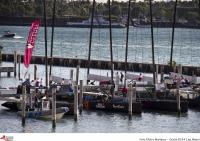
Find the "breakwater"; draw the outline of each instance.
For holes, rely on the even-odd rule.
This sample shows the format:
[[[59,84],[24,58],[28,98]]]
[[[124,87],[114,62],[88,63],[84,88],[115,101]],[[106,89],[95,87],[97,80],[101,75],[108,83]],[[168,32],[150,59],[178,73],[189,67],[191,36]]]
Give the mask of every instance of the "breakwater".
[[[71,67],[75,67],[79,64],[81,68],[87,68],[88,64],[88,60],[84,59],[74,58],[66,58],[54,57],[52,63],[53,67],[54,66]],[[148,63],[138,63],[128,62],[127,69],[129,71],[139,72],[148,73],[152,73],[153,71],[153,65]],[[111,63],[110,61],[98,60],[91,60],[90,64],[90,68],[99,69],[110,69],[111,67]],[[182,66],[182,73],[186,75],[195,75],[200,76],[200,67],[188,66]],[[45,64],[45,57],[43,56],[32,56],[31,63],[34,64]],[[166,73],[166,74],[170,72],[171,68],[167,65],[159,64],[157,64],[158,69],[158,73],[162,72]],[[2,54],[2,61],[11,62],[15,61],[14,60],[14,54]],[[125,67],[125,63],[123,62],[117,62],[115,61],[113,62],[115,70],[121,70],[123,71]],[[48,58],[48,64],[50,64],[51,62],[51,58]],[[21,55],[21,62],[23,62],[23,55]],[[177,72],[177,67],[176,70]]]

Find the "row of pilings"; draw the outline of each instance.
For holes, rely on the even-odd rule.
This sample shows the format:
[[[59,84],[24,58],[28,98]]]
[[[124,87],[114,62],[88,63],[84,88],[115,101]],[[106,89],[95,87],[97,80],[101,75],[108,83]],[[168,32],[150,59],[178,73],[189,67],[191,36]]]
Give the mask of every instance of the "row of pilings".
[[[53,60],[52,65],[55,66],[71,67],[75,67],[79,64],[81,68],[87,68],[88,61],[86,59],[72,58],[66,58],[54,57]],[[128,62],[127,70],[130,71],[148,73],[152,73],[153,69],[153,65],[149,63],[136,63]],[[90,68],[101,69],[106,69],[106,70],[111,68],[111,63],[110,61],[98,60],[91,60]],[[188,66],[182,66],[182,74],[189,75],[193,75],[200,76],[200,67]],[[32,56],[31,63],[34,64],[45,64],[45,57],[43,56]],[[158,69],[158,73],[163,72],[167,75],[170,71],[170,67],[168,65],[158,64],[157,65]],[[14,54],[2,54],[2,61],[13,62],[14,60]],[[114,69],[123,71],[125,67],[125,63],[124,62],[120,62],[114,61]],[[21,62],[23,62],[23,55],[19,55],[21,56]],[[48,58],[49,65],[51,62],[51,58]],[[177,69],[176,67],[176,71],[177,73]]]

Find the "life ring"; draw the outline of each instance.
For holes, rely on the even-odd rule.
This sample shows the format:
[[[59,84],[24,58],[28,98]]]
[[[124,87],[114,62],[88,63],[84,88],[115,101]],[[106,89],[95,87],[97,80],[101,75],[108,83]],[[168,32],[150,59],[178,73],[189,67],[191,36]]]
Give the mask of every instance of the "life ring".
[[[88,109],[90,108],[90,104],[89,101],[86,101],[85,103],[84,101],[83,108]]]

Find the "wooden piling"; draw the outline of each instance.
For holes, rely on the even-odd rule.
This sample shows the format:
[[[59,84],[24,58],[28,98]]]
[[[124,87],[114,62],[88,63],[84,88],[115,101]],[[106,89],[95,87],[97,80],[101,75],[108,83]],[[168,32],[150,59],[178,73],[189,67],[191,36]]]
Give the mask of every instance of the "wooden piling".
[[[179,77],[177,82],[176,89],[176,93],[177,107],[177,111],[179,115],[181,111],[180,100],[180,92],[179,94],[180,80],[182,78]],[[180,64],[178,67],[178,73],[182,74],[182,67]]]
[[[14,51],[14,77],[16,77],[17,71],[16,73],[17,61],[17,51]]]
[[[129,104],[128,108],[129,106],[128,111],[129,117],[133,116],[132,115],[132,102],[133,90],[132,85],[129,85],[128,92],[128,104],[129,102],[128,106]]]
[[[34,80],[36,80],[37,76],[37,67],[38,66],[34,65]]]
[[[23,86],[22,91],[22,99],[21,103],[22,107],[22,126],[25,126],[26,110],[26,86]]]
[[[159,72],[159,67],[157,63],[156,65],[156,74],[155,75],[156,79],[155,77],[156,81],[156,85],[158,82],[158,72],[159,74],[158,70]]]
[[[55,128],[56,126],[56,89],[54,88],[52,88],[52,128]]]
[[[79,70],[80,66],[78,64],[76,71],[76,85],[78,85],[79,77]]]
[[[76,121],[78,118],[78,87],[76,84],[74,87],[74,120]]]
[[[71,69],[70,72],[70,78],[73,82],[73,69]]]
[[[81,115],[83,108],[83,80],[80,80],[80,86],[79,99],[78,101],[79,105],[79,112]]]
[[[161,69],[160,75],[161,73],[160,82],[163,83],[164,81],[164,71],[163,73],[164,69],[164,66],[163,65],[159,66],[161,67],[160,71]]]
[[[21,60],[21,56],[22,55],[18,54],[18,77],[20,81],[20,66]]]

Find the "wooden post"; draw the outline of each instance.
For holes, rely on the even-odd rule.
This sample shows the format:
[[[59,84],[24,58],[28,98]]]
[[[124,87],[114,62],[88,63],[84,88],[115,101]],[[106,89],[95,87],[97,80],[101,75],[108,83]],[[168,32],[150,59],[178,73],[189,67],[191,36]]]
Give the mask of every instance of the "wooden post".
[[[156,84],[158,84],[158,72],[159,74],[158,70],[159,72],[159,67],[157,63],[156,65],[156,75],[155,73],[156,80]]]
[[[29,82],[31,80],[30,77],[31,77],[29,72],[28,76]]]
[[[179,115],[181,111],[180,100],[180,95],[179,91],[180,83],[180,76],[179,76],[176,87],[177,90],[176,91],[177,107],[177,111]],[[180,64],[178,67],[178,73],[181,74],[182,74],[182,67]]]
[[[10,72],[7,72],[7,77],[10,77]]]
[[[18,77],[20,81],[20,66],[21,60],[21,56],[22,55],[18,54]]]
[[[78,117],[78,87],[76,84],[74,87],[74,120],[77,121]]]
[[[37,67],[38,66],[34,65],[34,80],[36,80],[37,76]]]
[[[73,82],[73,69],[71,69],[70,72],[70,78]]]
[[[129,117],[133,116],[132,115],[132,102],[133,90],[132,85],[129,85],[128,92],[128,101],[129,105],[128,103],[129,107],[128,109]]]
[[[2,51],[3,47],[0,46],[0,65],[2,62]]]
[[[79,98],[78,103],[79,101],[79,112],[81,115],[83,108],[83,80],[80,80],[80,87]]]
[[[56,89],[54,88],[52,88],[52,128],[55,128],[56,126]]]
[[[16,77],[17,71],[16,73],[17,61],[17,51],[14,51],[14,77]]]
[[[26,86],[23,86],[22,91],[22,99],[21,103],[22,107],[22,126],[25,126],[26,110]]]
[[[79,70],[80,66],[78,65],[77,64],[76,77],[76,85],[78,85],[79,77]]]
[[[165,66],[161,65],[161,77],[160,82],[163,83],[164,81],[164,67]]]

